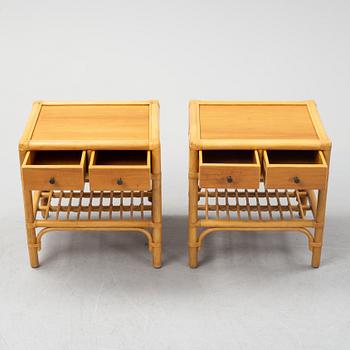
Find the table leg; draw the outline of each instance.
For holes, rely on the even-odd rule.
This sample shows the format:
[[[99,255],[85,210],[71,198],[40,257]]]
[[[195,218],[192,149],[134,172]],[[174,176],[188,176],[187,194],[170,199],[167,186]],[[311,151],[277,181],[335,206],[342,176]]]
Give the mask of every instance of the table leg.
[[[34,223],[33,203],[32,192],[29,190],[24,189],[23,184],[23,179],[22,182],[22,186],[24,207],[25,219],[27,238],[27,243],[30,262],[31,267],[35,268],[39,266],[38,252],[37,239],[35,229],[33,225]],[[22,165],[25,155],[26,151],[19,151],[20,166]]]
[[[188,240],[189,262],[189,266],[192,268],[196,268],[198,265],[198,247],[197,232],[196,223],[198,219],[198,214],[197,210],[198,202],[198,150],[190,150],[189,159],[189,211],[188,234]]]
[[[23,190],[24,207],[25,213],[25,218],[27,237],[27,241],[30,263],[33,268],[40,266],[39,265],[37,239],[35,229],[33,225],[34,221],[33,212],[33,208],[32,195],[31,191]]]
[[[323,240],[324,222],[325,210],[326,206],[327,190],[319,190],[318,199],[317,209],[316,222],[318,226],[315,230],[314,239],[315,243],[319,245],[319,247],[313,247],[312,252],[312,264],[311,262],[312,267],[317,268],[320,266],[321,253]]]
[[[152,220],[155,225],[152,236],[153,236],[153,240],[154,246],[152,250],[153,254],[153,267],[158,268],[162,267],[162,216],[161,183],[161,152],[160,147],[152,151],[152,214]]]
[[[328,173],[327,176],[327,184],[325,189],[319,190],[317,204],[317,208],[316,219],[317,227],[315,230],[314,239],[315,243],[319,245],[319,247],[313,247],[312,252],[312,261],[311,263],[312,267],[317,268],[320,266],[321,253],[323,241],[324,222],[325,216],[327,196],[328,178]],[[325,158],[328,166],[328,171],[330,164],[330,150],[328,151],[324,151]]]

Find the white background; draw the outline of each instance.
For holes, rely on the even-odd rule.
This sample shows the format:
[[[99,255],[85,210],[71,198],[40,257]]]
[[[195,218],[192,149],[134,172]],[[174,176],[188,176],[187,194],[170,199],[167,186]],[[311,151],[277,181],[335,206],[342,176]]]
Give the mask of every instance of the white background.
[[[0,301],[0,349],[250,349],[349,349],[350,301],[349,212],[348,205],[350,169],[348,163],[349,153],[350,7],[347,1],[33,1],[0,1],[0,58],[1,178]],[[321,269],[313,270],[309,267],[310,257],[304,237],[294,234],[224,233],[208,239],[201,253],[202,266],[194,271],[187,269],[186,242],[188,127],[188,103],[190,99],[281,100],[314,99],[333,145],[327,217],[326,240]],[[40,268],[34,271],[28,267],[17,151],[17,144],[34,100],[118,100],[159,99],[161,108],[161,124],[165,258],[165,267],[153,271],[142,238],[117,234],[73,233],[52,234],[45,237]]]

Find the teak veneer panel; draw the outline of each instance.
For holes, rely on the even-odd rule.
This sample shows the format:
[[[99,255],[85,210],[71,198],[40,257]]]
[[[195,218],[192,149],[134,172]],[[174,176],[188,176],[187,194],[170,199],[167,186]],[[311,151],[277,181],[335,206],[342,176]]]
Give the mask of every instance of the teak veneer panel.
[[[317,111],[316,104],[312,101],[290,102],[262,102],[220,101],[190,101],[190,146],[195,149],[303,149],[330,149],[331,143],[326,134]]]
[[[159,147],[159,124],[158,120],[159,108],[158,101],[148,100],[150,101],[100,102],[35,102],[26,128],[19,145],[21,150],[56,149],[60,150],[67,149],[151,149]]]
[[[302,139],[317,139],[317,134],[313,126],[307,106],[303,105],[229,105],[225,106],[221,105],[200,105],[200,122],[201,138],[206,139],[283,139],[287,138]]]
[[[90,140],[125,139],[146,140],[149,136],[149,105],[143,105],[130,106],[120,105],[103,105],[101,106],[95,105],[57,106],[43,105],[39,114],[35,129],[32,136],[32,140]]]

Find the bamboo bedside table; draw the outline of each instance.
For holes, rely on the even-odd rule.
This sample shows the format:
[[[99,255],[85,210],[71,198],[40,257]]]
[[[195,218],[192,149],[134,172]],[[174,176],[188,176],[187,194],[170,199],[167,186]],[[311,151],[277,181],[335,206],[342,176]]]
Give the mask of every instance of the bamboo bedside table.
[[[205,237],[212,232],[227,230],[248,231],[295,231],[303,233],[307,237],[308,246],[312,253],[312,267],[319,267],[323,237],[331,143],[326,134],[313,101],[297,102],[270,102],[190,101],[189,215],[189,265],[193,268],[198,266],[198,251]]]
[[[42,237],[50,231],[78,230],[115,231],[135,231],[143,234],[148,241],[148,246],[153,256],[153,266],[157,268],[161,266],[161,159],[159,133],[159,105],[157,101],[142,101],[138,102],[34,102],[30,118],[19,144],[19,149],[28,246],[31,267],[39,267],[38,252],[41,248]]]

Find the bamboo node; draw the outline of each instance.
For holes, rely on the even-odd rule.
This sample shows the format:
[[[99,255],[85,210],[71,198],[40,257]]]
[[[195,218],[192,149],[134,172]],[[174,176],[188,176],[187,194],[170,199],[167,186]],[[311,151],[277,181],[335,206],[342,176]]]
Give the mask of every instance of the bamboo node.
[[[157,248],[161,247],[162,243],[160,242],[150,242],[149,245],[151,248]]]
[[[153,180],[157,180],[161,179],[161,173],[160,172],[158,173],[152,173],[151,178]]]
[[[41,243],[39,242],[37,243],[28,243],[28,247],[31,248],[37,248],[40,252],[41,248]]]
[[[310,242],[309,244],[310,248],[320,248],[322,247],[322,243],[320,242]]]

